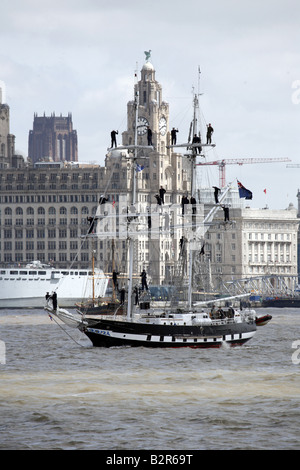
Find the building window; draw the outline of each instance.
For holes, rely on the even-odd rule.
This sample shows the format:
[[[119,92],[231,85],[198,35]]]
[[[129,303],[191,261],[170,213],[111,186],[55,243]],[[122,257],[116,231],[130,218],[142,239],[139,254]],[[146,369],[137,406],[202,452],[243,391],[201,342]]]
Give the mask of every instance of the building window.
[[[34,238],[34,231],[33,229],[30,229],[26,230],[26,238]]]
[[[48,238],[56,238],[56,229],[48,229]]]

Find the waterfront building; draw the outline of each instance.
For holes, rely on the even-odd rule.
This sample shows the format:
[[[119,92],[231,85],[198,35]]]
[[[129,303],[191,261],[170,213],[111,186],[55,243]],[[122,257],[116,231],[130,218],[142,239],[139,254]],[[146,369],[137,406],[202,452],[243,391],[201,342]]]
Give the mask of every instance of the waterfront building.
[[[280,283],[292,291],[297,283],[298,266],[297,262],[299,221],[296,208],[291,204],[286,210],[254,209],[249,207],[239,208],[230,208],[230,218],[229,222],[224,222],[223,211],[220,211],[215,220],[216,224],[207,232],[205,242],[206,252],[211,262],[212,277],[214,286],[217,290],[222,288],[223,282],[232,283],[239,287],[246,286],[245,281],[251,279],[261,279],[254,285],[263,291],[263,283],[272,285],[275,290]]]

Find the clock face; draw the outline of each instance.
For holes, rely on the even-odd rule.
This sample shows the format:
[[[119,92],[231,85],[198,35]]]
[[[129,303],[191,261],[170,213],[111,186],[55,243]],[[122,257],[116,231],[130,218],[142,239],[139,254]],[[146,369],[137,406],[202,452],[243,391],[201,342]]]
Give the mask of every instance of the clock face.
[[[167,123],[165,117],[162,117],[159,121],[159,130],[161,135],[165,135],[167,130]]]
[[[143,135],[147,132],[147,128],[149,125],[149,124],[146,118],[142,117],[139,117],[138,120],[137,127],[137,131],[138,135]]]

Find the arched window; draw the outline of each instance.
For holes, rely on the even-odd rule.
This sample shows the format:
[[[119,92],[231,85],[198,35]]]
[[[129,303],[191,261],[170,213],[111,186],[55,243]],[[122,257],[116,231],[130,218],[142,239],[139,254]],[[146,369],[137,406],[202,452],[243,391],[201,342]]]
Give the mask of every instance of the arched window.
[[[16,210],[16,215],[23,215],[23,209],[21,207],[17,207]]]
[[[51,206],[48,211],[49,215],[55,215],[56,214],[56,210],[55,207]]]

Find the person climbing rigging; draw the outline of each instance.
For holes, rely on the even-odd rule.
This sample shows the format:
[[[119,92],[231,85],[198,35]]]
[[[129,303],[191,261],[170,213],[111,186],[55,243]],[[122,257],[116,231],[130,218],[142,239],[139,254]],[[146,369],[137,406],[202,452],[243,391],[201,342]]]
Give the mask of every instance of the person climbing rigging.
[[[219,201],[218,197],[220,190],[221,189],[215,186],[213,186],[214,190],[214,195],[216,205],[217,203],[218,205]]]

